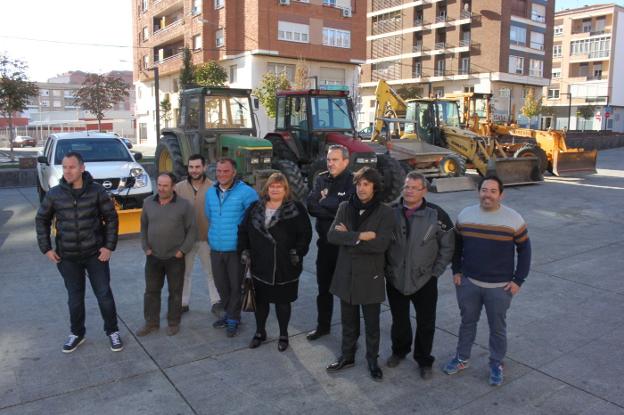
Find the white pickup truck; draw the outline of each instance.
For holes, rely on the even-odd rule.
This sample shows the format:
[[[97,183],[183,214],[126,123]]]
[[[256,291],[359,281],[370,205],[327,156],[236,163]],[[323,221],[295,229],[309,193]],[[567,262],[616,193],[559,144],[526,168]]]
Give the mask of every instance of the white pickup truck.
[[[141,208],[144,199],[152,194],[152,184],[148,174],[138,162],[142,157],[141,153],[132,154],[128,147],[128,142],[113,134],[105,133],[81,132],[72,133],[58,133],[50,135],[37,159],[37,188],[41,201],[49,189],[58,184],[63,175],[62,162],[63,156],[71,151],[80,152],[85,162],[85,166],[96,182],[100,183],[119,203],[124,208]]]

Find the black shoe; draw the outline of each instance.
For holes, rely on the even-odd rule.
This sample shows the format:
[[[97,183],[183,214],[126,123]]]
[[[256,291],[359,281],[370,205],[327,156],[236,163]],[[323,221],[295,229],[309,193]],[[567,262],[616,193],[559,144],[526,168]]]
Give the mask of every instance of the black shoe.
[[[399,365],[401,361],[406,357],[404,356],[397,355],[393,353],[387,360],[386,363],[387,367],[392,368],[393,368]]]
[[[349,368],[354,366],[354,359],[346,359],[342,356],[337,359],[338,360],[334,362],[327,366],[326,370],[329,372],[335,372],[339,371],[343,369]]]
[[[330,334],[330,330],[323,330],[318,328],[313,331],[307,334],[306,338],[311,341],[313,341],[318,339],[323,336]]]
[[[225,311],[222,302],[218,302],[212,305],[211,309],[211,313],[217,317],[220,318],[223,316]]]
[[[189,312],[190,309],[188,305],[183,305],[181,308],[181,313],[185,313]]]
[[[374,381],[381,381],[383,377],[383,373],[379,366],[378,365],[376,360],[373,362],[369,362],[368,365],[370,373],[370,375]]]
[[[85,340],[84,334],[83,336],[77,336],[73,334],[70,334],[66,342],[63,346],[63,350],[62,348],[63,353],[70,353],[77,349],[77,347],[81,345]]]
[[[432,366],[422,366],[418,369],[420,369],[420,377],[424,380],[430,380],[433,376]]]
[[[280,336],[278,342],[277,347],[280,352],[284,352],[288,347],[289,345],[289,340],[287,336]]]
[[[118,331],[112,333],[108,336],[110,341],[110,347],[111,351],[116,352],[122,351],[123,349],[123,343],[121,339],[120,334]]]
[[[250,342],[249,347],[250,349],[254,349],[260,346],[266,339],[266,335],[263,335],[259,333],[256,333]]]

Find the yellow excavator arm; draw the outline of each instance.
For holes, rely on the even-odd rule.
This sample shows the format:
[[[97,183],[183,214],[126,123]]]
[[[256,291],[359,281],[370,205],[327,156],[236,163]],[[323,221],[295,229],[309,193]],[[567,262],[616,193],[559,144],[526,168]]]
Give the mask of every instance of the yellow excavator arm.
[[[404,117],[407,109],[407,105],[405,101],[389,86],[385,80],[379,80],[375,91],[376,101],[374,126],[371,137],[371,141],[382,142],[386,140],[382,135],[382,131],[384,124],[383,118],[390,113],[393,115],[393,118],[399,118]]]

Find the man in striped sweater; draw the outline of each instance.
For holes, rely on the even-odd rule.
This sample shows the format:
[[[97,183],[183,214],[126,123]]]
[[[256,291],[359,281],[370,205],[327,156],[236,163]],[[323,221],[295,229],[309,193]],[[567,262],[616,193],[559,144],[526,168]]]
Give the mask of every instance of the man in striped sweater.
[[[489,176],[482,179],[478,186],[480,204],[468,207],[460,212],[456,223],[457,237],[452,267],[458,303],[461,314],[461,321],[456,356],[442,369],[449,375],[454,374],[468,367],[471,349],[476,336],[477,324],[484,305],[490,330],[489,342],[490,356],[490,385],[497,386],[503,383],[503,359],[507,350],[506,327],[506,313],[511,303],[512,297],[519,292],[521,286],[529,272],[531,256],[531,248],[525,221],[517,212],[501,203],[503,195],[503,183],[497,176]]]

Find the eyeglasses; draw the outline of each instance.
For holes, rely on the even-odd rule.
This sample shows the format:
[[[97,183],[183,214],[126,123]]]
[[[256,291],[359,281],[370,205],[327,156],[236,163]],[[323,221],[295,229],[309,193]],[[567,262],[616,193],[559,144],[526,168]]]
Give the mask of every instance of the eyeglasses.
[[[419,188],[413,187],[409,187],[405,186],[404,185],[403,190],[407,190],[422,191],[426,189],[426,187]]]

